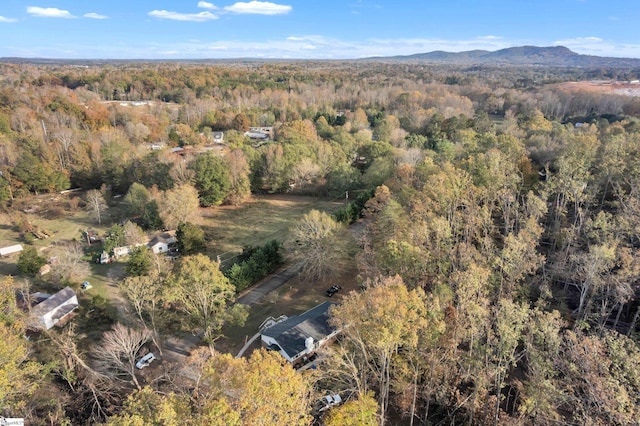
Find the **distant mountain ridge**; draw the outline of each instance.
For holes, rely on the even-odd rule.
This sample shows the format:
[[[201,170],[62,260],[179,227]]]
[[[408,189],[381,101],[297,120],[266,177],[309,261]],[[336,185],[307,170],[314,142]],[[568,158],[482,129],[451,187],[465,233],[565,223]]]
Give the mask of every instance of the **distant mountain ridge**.
[[[625,67],[640,67],[640,59],[634,58],[626,58],[604,57],[579,54],[563,46],[540,47],[536,46],[519,46],[502,49],[496,51],[478,50],[459,52],[433,51],[431,52],[400,56],[366,58],[370,60],[388,60],[402,62],[406,61],[441,63],[464,65],[532,65],[567,67],[604,67],[608,66]]]

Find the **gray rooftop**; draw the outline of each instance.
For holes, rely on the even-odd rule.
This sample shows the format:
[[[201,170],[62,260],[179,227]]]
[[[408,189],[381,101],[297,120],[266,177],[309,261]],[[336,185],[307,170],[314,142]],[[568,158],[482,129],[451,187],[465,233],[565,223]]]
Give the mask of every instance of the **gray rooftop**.
[[[299,315],[291,317],[263,331],[262,334],[275,339],[280,347],[289,355],[293,356],[301,352],[305,349],[305,342],[308,337],[313,337],[314,341],[322,340],[334,332],[336,328],[329,324],[329,308],[335,303],[325,302]]]
[[[33,315],[41,316],[55,309],[76,295],[75,291],[69,287],[64,288],[46,300],[42,302],[35,306],[32,310]]]

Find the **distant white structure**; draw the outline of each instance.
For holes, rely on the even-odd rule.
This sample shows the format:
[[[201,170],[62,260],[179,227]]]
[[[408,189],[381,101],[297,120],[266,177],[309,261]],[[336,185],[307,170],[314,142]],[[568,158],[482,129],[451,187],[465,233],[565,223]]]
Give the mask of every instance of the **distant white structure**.
[[[20,243],[16,245],[9,246],[1,248],[0,249],[0,257],[2,257],[22,251],[23,251],[23,247]]]
[[[218,132],[213,132],[212,135],[214,143],[216,143],[220,144],[224,143],[224,132],[220,132],[222,131]]]
[[[248,131],[244,133],[244,136],[248,137],[253,140],[274,140],[274,134],[273,127],[251,127]]]

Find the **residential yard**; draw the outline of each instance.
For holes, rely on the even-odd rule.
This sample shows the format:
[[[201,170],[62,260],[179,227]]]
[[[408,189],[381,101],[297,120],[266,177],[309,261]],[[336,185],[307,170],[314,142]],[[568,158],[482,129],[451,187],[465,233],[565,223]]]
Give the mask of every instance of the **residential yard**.
[[[208,242],[208,254],[215,259],[219,254],[223,262],[231,263],[246,245],[259,246],[273,239],[284,241],[287,237],[289,228],[305,214],[314,209],[331,212],[342,206],[344,201],[328,200],[311,197],[284,195],[255,196],[242,206],[226,206],[202,209],[202,223]],[[217,350],[236,354],[246,341],[254,335],[264,320],[269,316],[292,315],[299,314],[326,300],[339,301],[349,290],[357,288],[355,265],[348,265],[348,270],[341,279],[330,282],[310,283],[295,277],[251,307],[247,321],[243,327],[226,327],[223,331],[225,336],[216,343]],[[17,226],[21,218],[26,218],[40,230],[46,231],[51,237],[30,242],[46,259],[55,252],[56,245],[82,239],[84,230],[91,228],[99,234],[103,234],[111,224],[110,220],[100,226],[96,225],[87,212],[80,210],[68,210],[54,218],[46,218],[46,201],[35,199],[31,203],[41,206],[31,213],[23,213],[24,205],[16,213],[0,212],[0,245],[26,244]],[[118,284],[124,276],[125,260],[105,265],[93,263],[87,255],[90,266],[90,274],[85,278],[93,287],[85,291],[79,289],[80,282],[76,283],[80,304],[88,308],[93,296],[99,296],[108,303],[105,308],[119,321],[127,323],[130,318],[126,302],[119,293]],[[76,319],[79,327],[78,331],[86,341],[97,340],[109,324],[85,324],[85,320]],[[0,274],[18,275],[16,264],[18,258],[18,254],[0,260]],[[341,284],[344,289],[330,299],[325,294],[326,290],[334,283]],[[33,279],[33,290],[41,290],[37,286],[46,287],[46,277]]]
[[[325,301],[339,302],[348,292],[358,290],[358,283],[356,277],[357,273],[354,263],[349,268],[345,270],[340,278],[336,280],[313,283],[302,279],[298,276],[293,278],[278,289],[272,292],[250,308],[248,319],[243,327],[224,327],[223,332],[225,337],[220,339],[215,345],[217,350],[235,355],[249,339],[259,331],[259,326],[270,316],[276,318],[282,315],[290,316],[300,314]],[[326,296],[325,292],[333,284],[340,284],[343,288],[331,298]],[[253,347],[259,347],[259,341]],[[249,355],[249,351],[244,355]]]

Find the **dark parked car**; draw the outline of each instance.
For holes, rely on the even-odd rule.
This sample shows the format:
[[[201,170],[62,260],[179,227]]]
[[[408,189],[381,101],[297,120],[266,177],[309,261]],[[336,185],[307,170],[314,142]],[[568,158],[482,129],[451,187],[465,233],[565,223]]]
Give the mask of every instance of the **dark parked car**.
[[[341,286],[336,284],[331,287],[326,291],[326,295],[327,297],[331,297],[341,289],[343,288]]]

